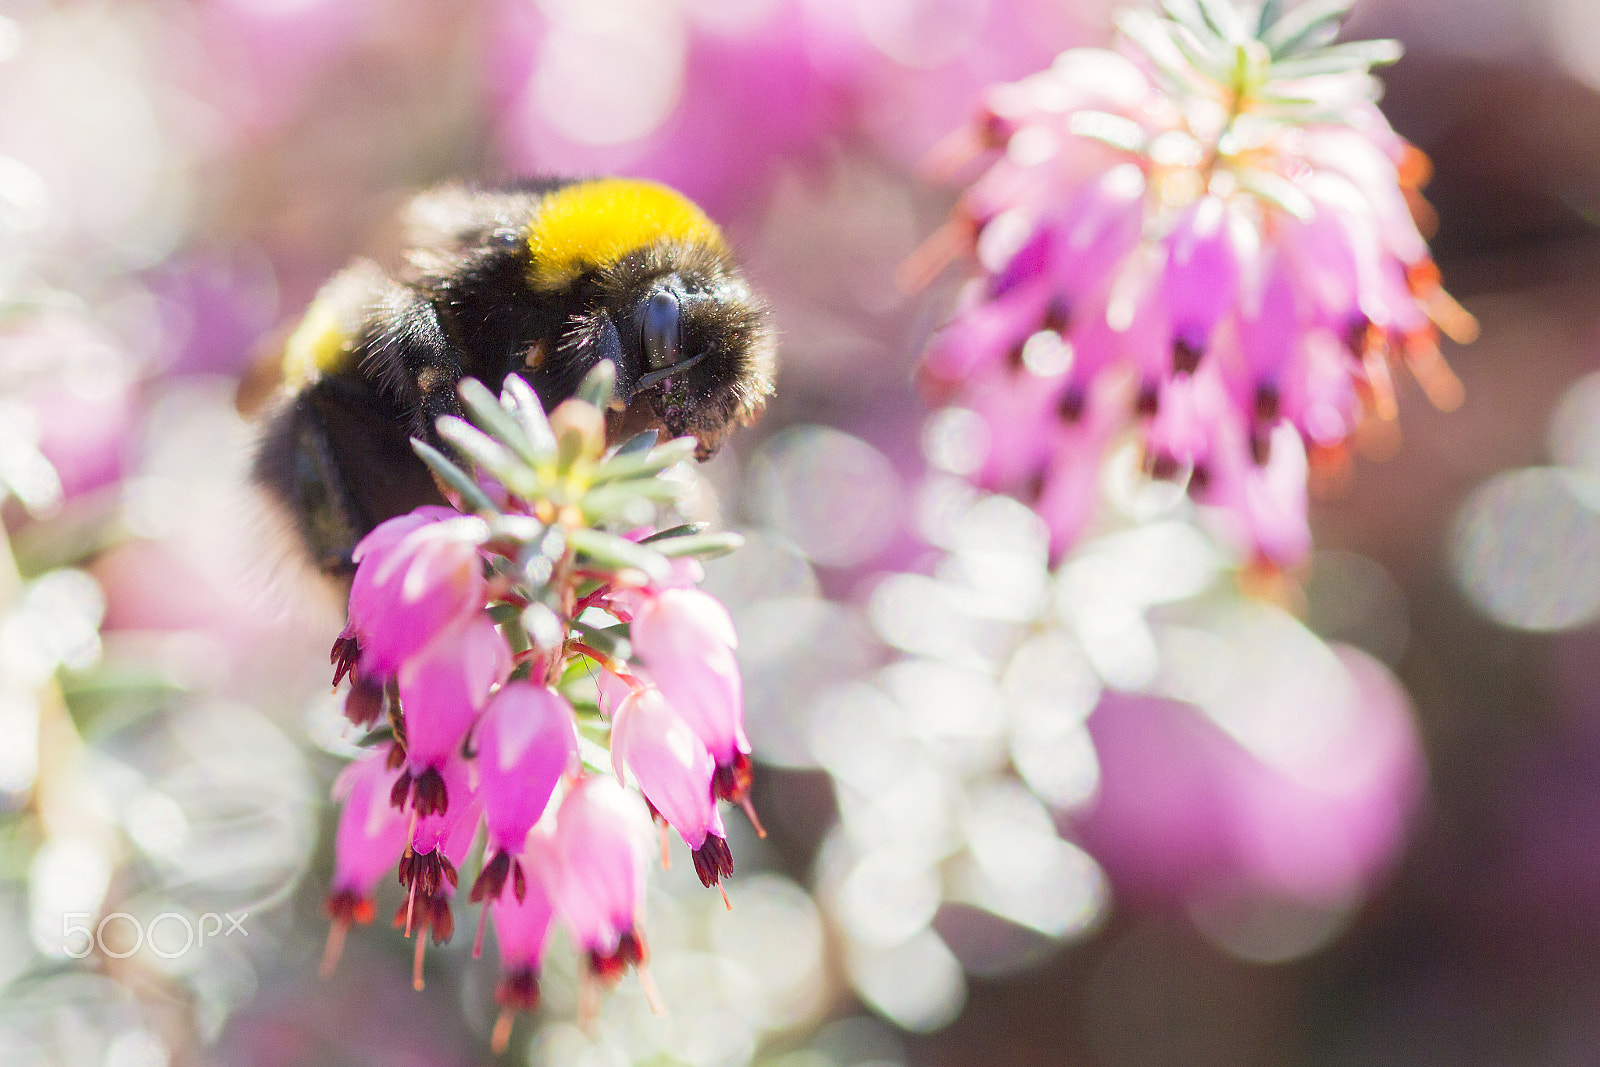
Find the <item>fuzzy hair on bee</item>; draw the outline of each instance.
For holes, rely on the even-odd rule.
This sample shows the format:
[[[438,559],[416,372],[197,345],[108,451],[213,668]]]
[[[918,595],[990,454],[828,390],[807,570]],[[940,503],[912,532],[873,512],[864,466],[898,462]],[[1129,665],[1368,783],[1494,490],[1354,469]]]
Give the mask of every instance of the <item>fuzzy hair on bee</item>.
[[[772,391],[775,347],[764,304],[737,269],[722,233],[696,205],[664,185],[632,179],[539,179],[492,189],[449,184],[417,196],[405,210],[406,250],[401,268],[389,273],[365,258],[343,269],[323,287],[283,346],[281,386],[265,419],[252,476],[284,513],[315,567],[335,578],[349,575],[353,545],[379,522],[424,504],[443,502],[438,487],[409,444],[413,436],[445,449],[434,428],[438,417],[460,412],[456,383],[470,375],[497,391],[508,374],[521,374],[549,410],[572,395],[588,371],[604,359],[616,364],[616,392],[606,421],[612,439],[654,426],[671,436],[693,435],[702,460],[715,452],[732,429],[756,418]]]

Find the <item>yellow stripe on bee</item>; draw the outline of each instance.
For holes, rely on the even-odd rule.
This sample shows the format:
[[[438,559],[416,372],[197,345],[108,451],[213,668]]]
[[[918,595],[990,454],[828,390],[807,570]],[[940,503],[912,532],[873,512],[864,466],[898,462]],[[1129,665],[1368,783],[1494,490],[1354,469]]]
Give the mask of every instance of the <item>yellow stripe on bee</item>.
[[[695,204],[668,187],[649,181],[611,178],[579,183],[555,191],[542,198],[529,230],[530,280],[538,288],[554,288],[566,284],[588,267],[607,265],[634,251],[664,240],[705,245],[724,253],[727,247],[719,229]]]
[[[286,341],[283,365],[283,378],[290,389],[297,390],[323,374],[339,370],[347,355],[349,338],[344,329],[339,315],[327,300],[316,300],[311,304],[302,320]]]

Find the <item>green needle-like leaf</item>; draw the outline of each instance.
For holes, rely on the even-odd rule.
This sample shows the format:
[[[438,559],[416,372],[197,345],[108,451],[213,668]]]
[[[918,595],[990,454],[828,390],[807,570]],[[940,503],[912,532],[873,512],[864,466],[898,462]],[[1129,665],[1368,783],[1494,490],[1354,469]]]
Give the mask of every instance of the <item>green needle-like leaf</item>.
[[[439,434],[461,454],[478,466],[487,470],[502,482],[519,481],[531,481],[531,473],[519,463],[512,452],[495,439],[462,419],[447,415],[438,419],[436,424]],[[522,478],[515,478],[519,474],[527,475]]]
[[[711,559],[726,555],[740,548],[745,540],[742,535],[729,531],[677,537],[656,544],[656,550],[669,557],[690,556],[701,559]]]
[[[1305,0],[1298,5],[1284,12],[1263,34],[1261,39],[1275,57],[1283,57],[1328,43],[1336,37],[1355,0]]]
[[[664,580],[670,575],[670,567],[666,558],[659,552],[623,538],[592,529],[579,528],[569,531],[570,544],[578,553],[603,567],[614,569],[632,568],[642,571],[653,580]]]
[[[647,453],[657,442],[660,433],[654,427],[637,433],[618,446],[611,458],[643,452]]]
[[[487,515],[497,514],[498,510],[492,501],[469,475],[464,472],[441,452],[422,440],[413,437],[411,443],[413,449],[434,474],[461,496],[463,500],[473,511]]]
[[[516,374],[509,374],[504,381],[502,403],[516,418],[524,431],[536,455],[546,458],[554,454],[556,447],[555,437],[544,411],[541,400],[525,380]]]
[[[587,373],[575,392],[575,396],[602,411],[606,410],[611,400],[614,389],[616,376],[615,365],[609,360],[602,360]]]
[[[691,522],[672,527],[658,532],[643,538],[641,543],[650,544],[664,540],[688,536],[702,533],[709,528],[709,523],[703,522]]]
[[[536,465],[548,458],[548,451],[542,454],[534,445],[521,422],[480,382],[472,378],[467,378],[458,383],[458,394],[472,421],[479,429],[513,452],[529,465]]]
[[[647,452],[620,453],[602,463],[596,475],[596,484],[645,476],[652,476],[676,464],[693,456],[698,443],[691,437],[683,437],[666,442]]]

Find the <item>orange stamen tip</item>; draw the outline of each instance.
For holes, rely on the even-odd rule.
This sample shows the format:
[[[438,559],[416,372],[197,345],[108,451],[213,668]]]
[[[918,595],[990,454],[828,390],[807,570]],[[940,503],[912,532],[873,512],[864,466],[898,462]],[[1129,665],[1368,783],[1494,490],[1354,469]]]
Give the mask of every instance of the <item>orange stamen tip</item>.
[[[1425,303],[1424,309],[1432,320],[1446,336],[1458,344],[1469,344],[1477,340],[1481,332],[1481,328],[1476,318],[1444,290],[1440,288],[1434,291]]]
[[[341,920],[336,920],[330,926],[322,959],[319,968],[319,976],[325,980],[330,979],[335,972],[341,956],[349,924]]]
[[[420,992],[424,990],[425,986],[423,974],[423,969],[426,945],[428,940],[426,936],[418,936],[414,954],[412,984],[414,990]]]
[[[919,165],[919,169],[930,179],[936,181],[949,180],[956,172],[976,158],[985,150],[985,146],[970,126],[964,126],[945,135],[930,149]]]
[[[495,1024],[491,1038],[491,1049],[496,1054],[503,1054],[508,1047],[510,1038],[514,1023],[514,1014],[510,1008],[502,1007]]]
[[[1402,157],[1398,166],[1398,177],[1401,184],[1416,189],[1424,188],[1431,180],[1433,173],[1433,165],[1427,154],[1413,145],[1405,144],[1402,151]]]
[[[748,795],[741,798],[739,802],[760,839],[767,838],[767,832],[761,822]]]
[[[637,974],[644,994],[653,1014],[659,1017],[667,1015],[666,1007],[648,968],[641,962],[636,967]]]
[[[477,959],[481,958],[487,920],[491,903],[486,899],[481,908],[472,951],[472,958]]]
[[[948,221],[937,229],[896,268],[894,279],[898,290],[906,295],[914,295],[924,290],[954,261],[972,247],[976,230],[969,221],[958,217]]]
[[[1369,350],[1362,360],[1371,396],[1373,409],[1378,418],[1386,422],[1394,421],[1398,415],[1398,408],[1393,385],[1387,362],[1379,352]]]

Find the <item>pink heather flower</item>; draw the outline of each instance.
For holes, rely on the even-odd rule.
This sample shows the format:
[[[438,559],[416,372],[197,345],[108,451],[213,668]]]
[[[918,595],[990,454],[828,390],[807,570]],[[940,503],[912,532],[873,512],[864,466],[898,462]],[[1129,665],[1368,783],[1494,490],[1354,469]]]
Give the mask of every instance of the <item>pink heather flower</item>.
[[[491,699],[475,734],[480,798],[484,804],[489,837],[486,864],[471,892],[470,900],[499,899],[508,874],[513,877],[514,895],[521,899],[527,881],[519,858],[530,830],[539,821],[561,776],[578,771],[577,739],[572,708],[562,696],[547,687],[519,681],[506,685]]]
[[[592,775],[581,778],[564,798],[557,813],[554,832],[551,891],[554,908],[582,950],[588,953],[592,969],[602,978],[615,978],[629,965],[645,961],[644,943],[636,927],[643,905],[646,847],[644,832],[647,816],[639,799],[606,776]]]
[[[326,907],[331,917],[340,923],[367,923],[373,918],[372,892],[383,876],[393,869],[406,845],[407,819],[390,805],[387,798],[396,778],[396,770],[388,766],[387,750],[370,752],[349,764],[334,782],[333,797],[342,804],[335,842],[335,870]]]
[[[549,840],[542,840],[530,851],[526,889],[520,896],[507,894],[494,900],[492,908],[500,959],[500,978],[495,989],[495,998],[502,1010],[493,1035],[492,1046],[497,1053],[504,1051],[508,1039],[513,1012],[532,1012],[539,1005],[539,974],[554,913],[546,880],[547,875]]]
[[[374,891],[381,878],[394,868],[406,846],[407,821],[387,800],[397,775],[386,749],[366,754],[349,764],[336,779],[331,795],[342,804],[335,842],[335,871],[324,908],[332,921],[322,964],[323,975],[331,975],[340,956],[345,935],[351,925],[368,923],[375,917]]]
[[[939,241],[965,234],[982,272],[924,358],[924,376],[943,398],[975,411],[988,425],[990,445],[976,480],[1034,501],[1051,528],[1058,556],[1090,517],[1099,455],[1125,425],[1138,429],[1151,475],[1186,479],[1195,498],[1216,505],[1262,563],[1292,565],[1308,551],[1303,483],[1309,454],[1335,456],[1363,417],[1394,417],[1390,364],[1404,362],[1441,408],[1460,402],[1460,385],[1439,357],[1439,335],[1470,341],[1476,324],[1442,289],[1417,223],[1425,161],[1393,132],[1374,105],[1369,63],[1399,54],[1383,41],[1326,52],[1276,41],[1269,25],[1258,42],[1193,23],[1191,5],[1172,3],[1165,14],[1124,12],[1119,50],[1077,49],[1062,54],[1050,69],[992,90],[968,141],[986,160]],[[1061,432],[1099,414],[1110,418],[1082,432]],[[1063,461],[1063,450],[1084,451],[1087,459]],[[1095,408],[1116,395],[1113,411]]]
[[[381,680],[393,677],[407,659],[417,654],[442,631],[483,608],[487,587],[478,547],[487,539],[487,527],[481,520],[441,507],[425,507],[379,524],[355,547],[352,557],[357,564],[349,599],[349,625],[345,635],[359,641],[361,675]]]
[[[669,589],[643,601],[631,624],[630,635],[634,650],[664,697],[700,739],[717,762],[717,794],[727,799],[741,799],[748,790],[750,744],[744,732],[742,682],[734,652],[738,641],[728,612],[714,597],[695,589]]]
[[[411,803],[420,816],[447,809],[449,801],[437,769],[459,751],[463,740],[495,687],[505,682],[512,668],[512,655],[504,638],[488,615],[479,614],[439,634],[420,654],[406,661],[399,671],[398,688],[404,721],[407,763],[411,784]]]
[[[698,737],[668,704],[658,688],[653,686],[630,692],[615,713],[611,739],[612,760],[620,783],[625,769],[632,774],[652,809],[678,832],[693,853],[696,873],[707,888],[732,873],[733,864],[720,814],[711,790],[716,763]]]
[[[431,929],[434,944],[448,941],[454,931],[450,902],[458,882],[458,869],[470,850],[482,815],[482,803],[472,786],[472,771],[465,759],[457,755],[438,768],[440,784],[456,801],[448,808],[416,819],[410,845],[399,862],[398,881],[409,890],[393,921],[410,936],[414,928]],[[421,959],[419,942],[418,967]]]

